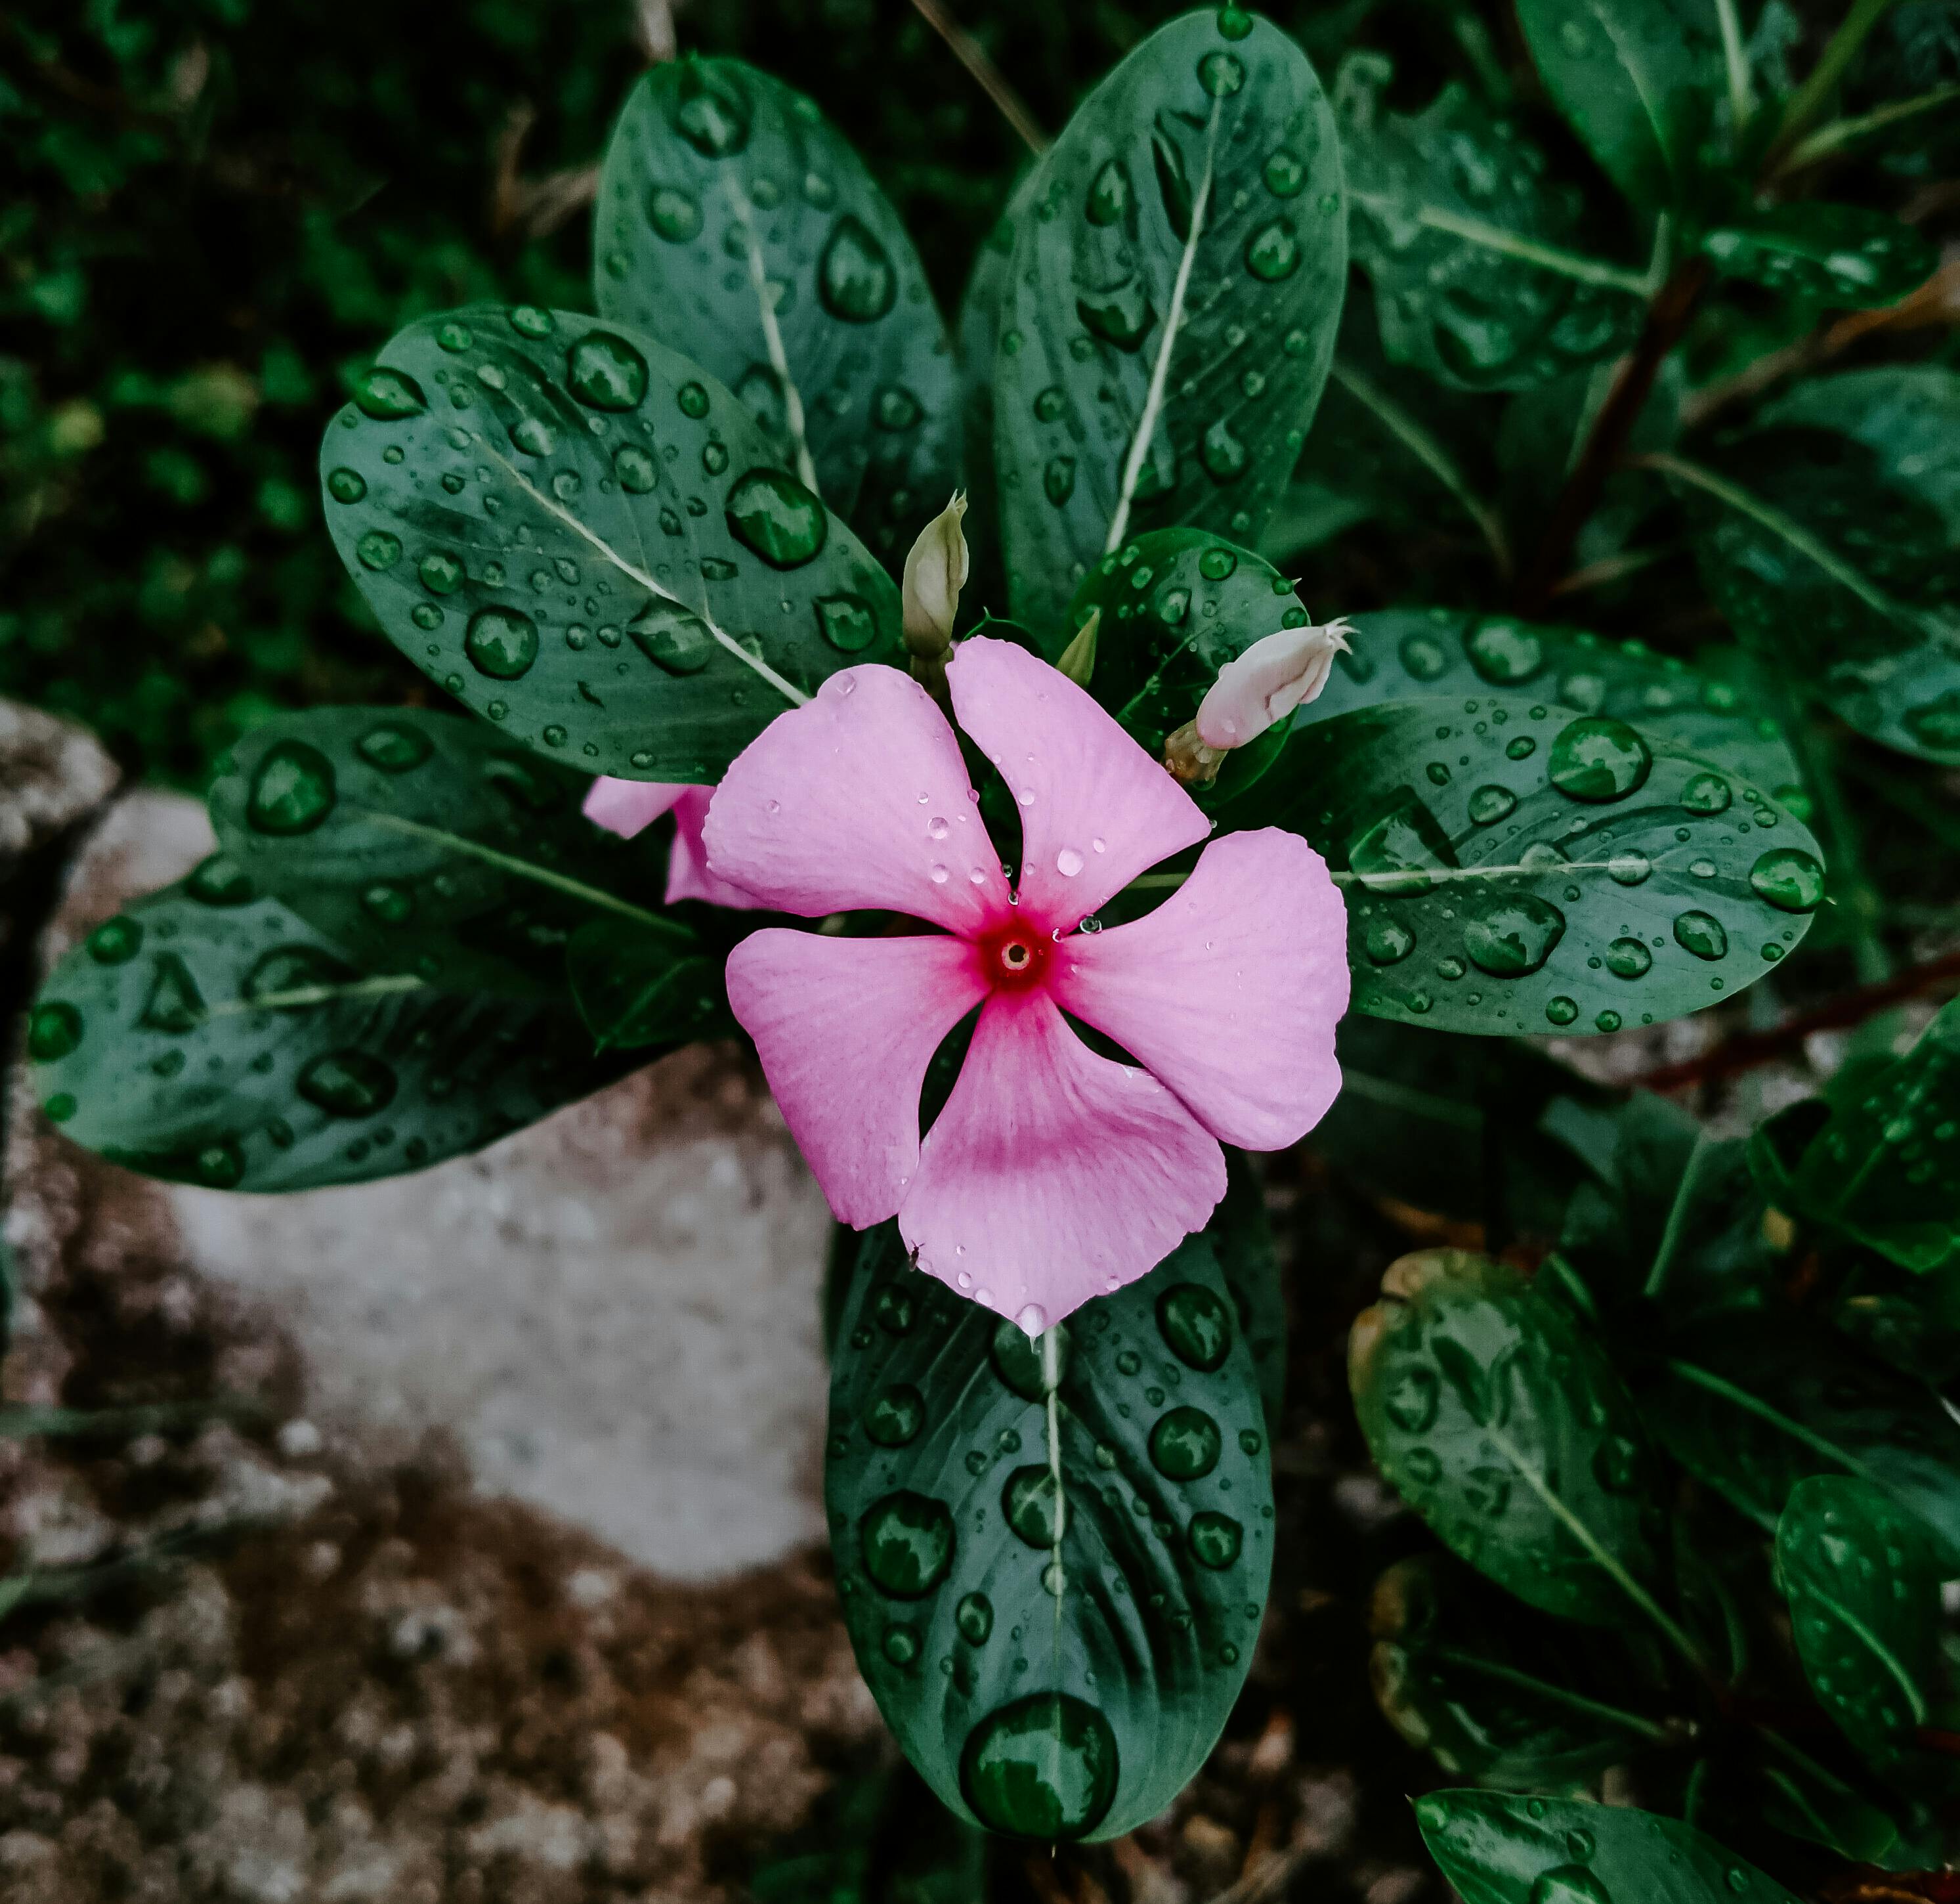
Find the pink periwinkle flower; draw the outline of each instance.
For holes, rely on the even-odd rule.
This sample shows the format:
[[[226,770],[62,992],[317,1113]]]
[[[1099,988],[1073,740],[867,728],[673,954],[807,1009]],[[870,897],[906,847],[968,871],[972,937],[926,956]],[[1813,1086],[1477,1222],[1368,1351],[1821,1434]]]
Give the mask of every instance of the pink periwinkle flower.
[[[730,955],[727,987],[733,1013],[753,1038],[779,1107],[838,1218],[861,1229],[893,1216],[920,1269],[1035,1332],[1147,1272],[1208,1217],[1227,1188],[1222,1142],[1265,1150],[1293,1144],[1322,1116],[1339,1088],[1333,1031],[1348,999],[1344,904],[1320,858],[1300,836],[1275,829],[1234,833],[1208,844],[1188,879],[1149,915],[1099,933],[1080,925],[1150,866],[1205,839],[1210,826],[1194,802],[1089,696],[1054,668],[1007,642],[970,638],[947,664],[951,698],[961,728],[999,769],[1020,807],[1023,870],[1012,890],[977,806],[953,728],[920,686],[889,666],[864,665],[832,676],[811,702],[780,715],[732,765],[711,801],[704,836],[711,868],[775,909],[812,917],[870,908],[913,915],[937,933],[864,939],[771,928],[753,933]],[[918,1127],[924,1073],[941,1040],[980,1006],[969,1053],[943,1110],[923,1141]],[[1063,1012],[1107,1035],[1139,1062],[1125,1065],[1090,1051]]]
[[[605,776],[595,780],[582,807],[584,816],[604,829],[631,839],[666,812],[675,813],[676,836],[670,855],[665,899],[669,905],[682,899],[699,899],[730,909],[756,909],[761,903],[751,894],[710,871],[702,845],[702,830],[714,788],[695,785],[648,782]]]

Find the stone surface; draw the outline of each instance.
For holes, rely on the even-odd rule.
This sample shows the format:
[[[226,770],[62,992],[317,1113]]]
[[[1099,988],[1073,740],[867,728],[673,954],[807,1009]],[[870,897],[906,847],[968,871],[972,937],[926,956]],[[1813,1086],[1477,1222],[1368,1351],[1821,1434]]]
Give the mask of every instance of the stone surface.
[[[304,1364],[310,1422],[386,1459],[437,1428],[454,1436],[482,1492],[529,1501],[580,1525],[668,1578],[697,1581],[772,1560],[822,1535],[819,1465],[826,1386],[816,1318],[829,1216],[757,1074],[730,1048],[701,1047],[674,1056],[482,1152],[410,1176],[278,1198],[247,1197],[132,1180],[23,1119],[24,1205],[10,1220],[31,1273],[37,1229],[45,1256],[60,1223],[41,1205],[75,1198],[79,1176],[126,1210],[113,1227],[125,1236],[159,1224],[195,1272],[241,1293],[275,1315]],[[180,876],[213,845],[201,807],[180,797],[142,791],[114,807],[81,858],[50,938],[52,956],[131,896]]]

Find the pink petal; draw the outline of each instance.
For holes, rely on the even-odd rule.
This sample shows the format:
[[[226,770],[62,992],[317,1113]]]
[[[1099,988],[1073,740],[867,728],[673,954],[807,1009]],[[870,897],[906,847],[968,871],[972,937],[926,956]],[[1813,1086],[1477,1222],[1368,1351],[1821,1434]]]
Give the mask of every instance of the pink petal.
[[[958,645],[947,671],[959,724],[998,767],[1019,801],[1023,841],[1018,890],[1022,909],[1045,928],[1070,930],[1152,864],[1206,837],[1209,824],[1188,794],[1082,689],[1039,658],[1004,640],[975,637]]]
[[[632,839],[695,789],[686,784],[655,783],[603,775],[594,781],[582,806],[583,816],[605,829],[625,839]]]
[[[894,1215],[920,1166],[919,1103],[925,1070],[941,1040],[986,992],[972,949],[962,940],[939,935],[876,940],[835,938],[806,931],[767,928],[737,945],[727,964],[727,994],[735,1016],[755,1041],[767,1079],[788,1125],[839,1221],[863,1228]]]
[[[1049,987],[1061,1008],[1110,1036],[1168,1085],[1221,1141],[1260,1151],[1281,1148],[1297,1141],[1323,1116],[1340,1088],[1333,1034],[1350,995],[1344,904],[1321,858],[1295,833],[1268,829],[1227,835],[1208,845],[1185,884],[1149,915],[1098,934],[1069,936],[1056,947]]]
[[[926,1138],[916,1178],[899,1210],[900,1230],[921,1269],[1035,1331],[1058,1321],[1084,1302],[1144,1275],[1208,1217],[1227,1188],[1223,1152],[1176,1097],[1145,1071],[1093,1055],[1068,1028],[1048,996],[1033,990],[996,992],[983,1008],[965,1065],[947,1106]]]
[[[698,786],[687,788],[675,805],[676,834],[670,855],[665,900],[669,905],[682,899],[697,899],[733,909],[757,909],[762,903],[751,893],[717,875],[708,868],[702,835],[714,788]]]
[[[980,817],[953,730],[924,689],[891,667],[866,664],[832,675],[812,702],[781,715],[733,763],[712,799],[704,836],[711,869],[776,909],[812,916],[857,909],[889,909],[930,920],[953,931],[971,934],[1005,913],[1009,896],[998,855]]]

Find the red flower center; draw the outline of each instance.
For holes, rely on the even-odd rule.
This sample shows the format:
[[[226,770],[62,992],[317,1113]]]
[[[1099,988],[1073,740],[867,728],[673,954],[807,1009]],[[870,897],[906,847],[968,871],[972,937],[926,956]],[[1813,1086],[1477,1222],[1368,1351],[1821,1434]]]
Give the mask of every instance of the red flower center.
[[[1026,989],[1041,981],[1053,947],[1047,936],[1016,923],[984,934],[978,943],[983,976],[993,985],[1018,989]]]

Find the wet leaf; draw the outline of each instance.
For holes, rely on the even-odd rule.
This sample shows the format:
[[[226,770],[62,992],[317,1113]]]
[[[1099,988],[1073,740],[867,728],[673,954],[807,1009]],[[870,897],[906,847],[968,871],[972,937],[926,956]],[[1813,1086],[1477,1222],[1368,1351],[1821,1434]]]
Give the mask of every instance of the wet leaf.
[[[1251,544],[1275,506],[1311,422],[1332,348],[1346,273],[1346,241],[1338,136],[1320,84],[1297,46],[1265,19],[1204,11],[1172,22],[1136,49],[1082,104],[1035,175],[1031,215],[1018,220],[994,372],[994,446],[1013,614],[1039,630],[1054,626],[1091,564],[1140,530],[1182,523]],[[1162,401],[1127,489],[1124,476],[1160,367]],[[1181,327],[1170,343],[1180,271],[1194,231]]]
[[[323,441],[321,466],[329,527],[343,560],[389,635],[418,667],[517,743],[588,772],[708,784],[767,723],[840,667],[902,657],[897,587],[851,531],[784,469],[778,449],[735,396],[691,361],[640,333],[576,314],[482,305],[420,320],[397,334]]]
[[[1700,247],[1721,274],[1835,308],[1866,309],[1895,304],[1926,281],[1940,262],[1938,248],[1920,233],[1888,215],[1852,206],[1799,200],[1752,211],[1745,217],[1719,224],[1703,234]]]
[[[1073,1313],[1061,1330],[1058,1390],[1062,1523],[1058,1555],[1042,1351],[1013,1322],[913,1271],[891,1225],[866,1234],[833,1361],[826,1495],[843,1609],[861,1671],[908,1755],[943,1804],[997,1831],[1040,1841],[1118,1836],[1166,1807],[1211,1749],[1242,1684],[1260,1627],[1272,1549],[1271,1488],[1258,1380],[1221,1266],[1217,1217],[1148,1276]]]
[[[766,298],[822,498],[895,572],[918,527],[940,508],[959,479],[960,419],[950,346],[909,236],[850,144],[800,92],[739,59],[698,57],[654,65],[630,93],[608,145],[596,209],[593,285],[600,314],[656,337],[699,364],[746,403],[791,470],[799,469],[789,391],[775,361],[762,309]]]

